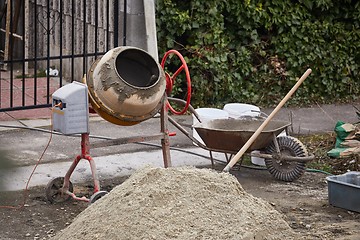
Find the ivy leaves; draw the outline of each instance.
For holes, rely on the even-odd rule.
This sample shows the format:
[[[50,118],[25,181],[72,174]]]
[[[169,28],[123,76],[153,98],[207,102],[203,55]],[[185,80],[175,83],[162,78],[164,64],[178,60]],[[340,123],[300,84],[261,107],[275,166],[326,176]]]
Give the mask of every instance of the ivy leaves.
[[[220,106],[229,102],[245,102],[260,105],[273,105],[283,97],[306,68],[311,67],[314,72],[298,91],[292,103],[329,102],[359,98],[360,68],[359,60],[360,36],[360,2],[352,0],[323,0],[315,1],[305,0],[293,1],[289,0],[257,1],[248,0],[244,1],[232,0],[223,1],[211,0],[206,1],[198,0],[183,1],[179,0],[157,0],[157,25],[160,56],[171,48],[176,48],[187,57],[192,79],[193,90],[192,105],[197,106]]]

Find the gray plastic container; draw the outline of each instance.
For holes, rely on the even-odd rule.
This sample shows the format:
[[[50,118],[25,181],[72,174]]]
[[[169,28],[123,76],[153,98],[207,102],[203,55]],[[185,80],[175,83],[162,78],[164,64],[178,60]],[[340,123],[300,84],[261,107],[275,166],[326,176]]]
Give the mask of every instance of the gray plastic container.
[[[341,175],[331,176],[326,177],[328,184],[328,191],[329,203],[334,206],[346,209],[351,211],[360,212],[360,172],[355,171],[351,171]]]

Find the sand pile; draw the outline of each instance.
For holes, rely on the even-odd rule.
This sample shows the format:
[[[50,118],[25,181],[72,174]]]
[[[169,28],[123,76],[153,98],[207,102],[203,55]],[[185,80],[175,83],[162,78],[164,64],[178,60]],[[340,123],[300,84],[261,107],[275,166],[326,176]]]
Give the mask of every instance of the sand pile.
[[[148,168],[134,173],[129,179],[83,211],[70,225],[55,237],[55,239],[152,239],[160,240],[165,239],[258,239],[295,239],[299,238],[283,219],[281,214],[272,208],[270,204],[245,192],[235,177],[226,173],[220,173],[207,169],[183,168]]]

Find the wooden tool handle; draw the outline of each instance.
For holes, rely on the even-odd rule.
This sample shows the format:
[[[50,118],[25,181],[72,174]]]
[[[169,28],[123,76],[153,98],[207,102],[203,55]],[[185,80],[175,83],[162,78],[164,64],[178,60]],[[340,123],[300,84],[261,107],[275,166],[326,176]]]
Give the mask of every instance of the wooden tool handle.
[[[274,116],[282,107],[288,100],[302,83],[309,75],[312,71],[311,69],[307,69],[307,70],[301,77],[287,94],[281,101],[277,106],[266,119],[260,126],[253,134],[250,138],[238,152],[230,161],[222,171],[229,172],[232,167],[237,163],[242,156],[256,139],[263,130],[271,120]]]

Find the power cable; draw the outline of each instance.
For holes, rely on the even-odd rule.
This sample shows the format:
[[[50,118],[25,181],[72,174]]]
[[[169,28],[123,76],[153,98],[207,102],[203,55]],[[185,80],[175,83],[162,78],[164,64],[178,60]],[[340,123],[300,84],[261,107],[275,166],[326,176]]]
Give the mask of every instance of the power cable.
[[[52,117],[51,118],[51,130],[49,131],[50,135],[49,139],[42,153],[36,163],[29,177],[24,190],[23,191],[23,202],[21,205],[17,206],[0,206],[0,208],[12,209],[19,210],[23,208],[26,204],[26,203],[28,196],[28,190],[30,182],[31,179],[41,161],[51,142],[52,138],[54,132],[52,128],[53,128]],[[24,128],[32,130],[36,130],[34,129],[36,128],[30,128],[26,126],[18,127],[20,126],[13,126],[16,128]],[[7,125],[1,125],[0,127],[5,126]],[[53,108],[58,106],[56,105]],[[39,130],[39,129],[35,129],[37,130]]]

